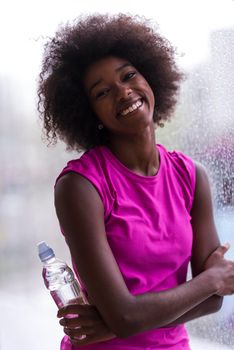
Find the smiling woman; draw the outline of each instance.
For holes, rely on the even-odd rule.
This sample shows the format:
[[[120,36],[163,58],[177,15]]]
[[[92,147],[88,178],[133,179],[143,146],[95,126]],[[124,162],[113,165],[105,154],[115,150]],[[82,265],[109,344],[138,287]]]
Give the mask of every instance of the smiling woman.
[[[234,262],[223,258],[229,245],[220,245],[214,222],[209,182],[204,168],[179,151],[170,152],[163,146],[156,143],[155,128],[169,118],[175,106],[179,85],[183,75],[176,68],[171,45],[140,18],[120,15],[115,17],[101,16],[91,16],[59,30],[54,38],[46,47],[39,87],[39,106],[48,138],[55,140],[59,137],[66,142],[67,146],[76,150],[85,149],[84,154],[80,158],[71,160],[58,176],[55,187],[55,206],[60,225],[70,250],[74,268],[85,289],[90,305],[69,305],[59,311],[58,316],[63,318],[60,322],[66,334],[61,345],[62,350],[81,349],[83,344],[88,350],[117,350],[150,349],[190,350],[189,341],[184,323],[196,318],[219,310],[222,304],[222,297],[234,293]],[[186,281],[189,261],[192,268],[192,280]],[[68,314],[74,314],[74,318],[67,318]]]

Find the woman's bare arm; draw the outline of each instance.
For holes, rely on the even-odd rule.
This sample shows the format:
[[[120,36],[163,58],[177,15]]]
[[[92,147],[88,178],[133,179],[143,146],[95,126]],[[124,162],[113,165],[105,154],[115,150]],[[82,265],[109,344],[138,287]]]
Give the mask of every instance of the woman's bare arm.
[[[225,292],[225,280],[227,274],[232,289],[234,283],[230,276],[230,267],[211,268],[195,276],[192,280],[172,289],[157,293],[148,293],[136,296],[131,295],[127,288],[106,238],[103,207],[100,197],[91,183],[81,176],[73,173],[69,173],[60,179],[57,184],[55,194],[55,202],[58,218],[66,234],[66,238],[74,261],[80,276],[85,285],[90,296],[107,326],[115,334],[120,337],[126,337],[150,329],[168,325],[200,304],[215,294],[221,292]]]

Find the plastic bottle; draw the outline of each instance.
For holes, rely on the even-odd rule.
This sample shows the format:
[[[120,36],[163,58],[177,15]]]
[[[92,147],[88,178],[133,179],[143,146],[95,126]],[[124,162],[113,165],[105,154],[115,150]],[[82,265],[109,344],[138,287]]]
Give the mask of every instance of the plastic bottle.
[[[87,300],[82,292],[79,282],[75,279],[74,274],[70,267],[63,261],[56,258],[53,249],[50,247],[43,241],[37,245],[38,249],[38,253],[39,257],[43,264],[43,269],[42,274],[46,288],[49,290],[51,295],[59,309],[69,304],[87,304]]]

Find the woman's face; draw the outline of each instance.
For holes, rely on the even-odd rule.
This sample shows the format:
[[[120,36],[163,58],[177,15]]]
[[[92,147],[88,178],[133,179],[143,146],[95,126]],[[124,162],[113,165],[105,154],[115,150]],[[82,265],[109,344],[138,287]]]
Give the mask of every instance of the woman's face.
[[[112,56],[108,56],[92,64],[87,70],[84,79],[84,86],[93,110],[99,120],[111,133],[118,134],[126,134],[134,132],[141,132],[143,128],[153,124],[153,116],[155,100],[152,90],[145,78],[141,75],[131,63],[124,59]]]

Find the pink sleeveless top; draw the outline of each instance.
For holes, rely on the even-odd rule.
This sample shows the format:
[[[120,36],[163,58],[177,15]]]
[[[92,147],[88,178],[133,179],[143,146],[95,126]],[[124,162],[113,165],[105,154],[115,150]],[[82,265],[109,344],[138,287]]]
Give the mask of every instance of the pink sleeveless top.
[[[106,235],[111,248],[130,293],[134,295],[150,292],[156,292],[175,287],[186,281],[187,270],[191,255],[193,237],[190,213],[193,201],[195,188],[195,166],[192,160],[180,152],[168,152],[163,146],[158,144],[157,148],[160,156],[160,165],[158,173],[154,176],[141,176],[131,171],[120,162],[106,146],[99,146],[83,154],[80,159],[70,161],[60,174],[57,180],[67,172],[75,172],[83,176],[91,182],[99,194],[104,206]],[[190,350],[187,332],[183,325],[170,327],[151,330],[124,339],[116,338],[108,341],[77,348],[71,345],[69,338],[65,335],[61,344],[61,350],[74,350],[78,349],[91,350],[135,350],[139,349],[164,350]]]

